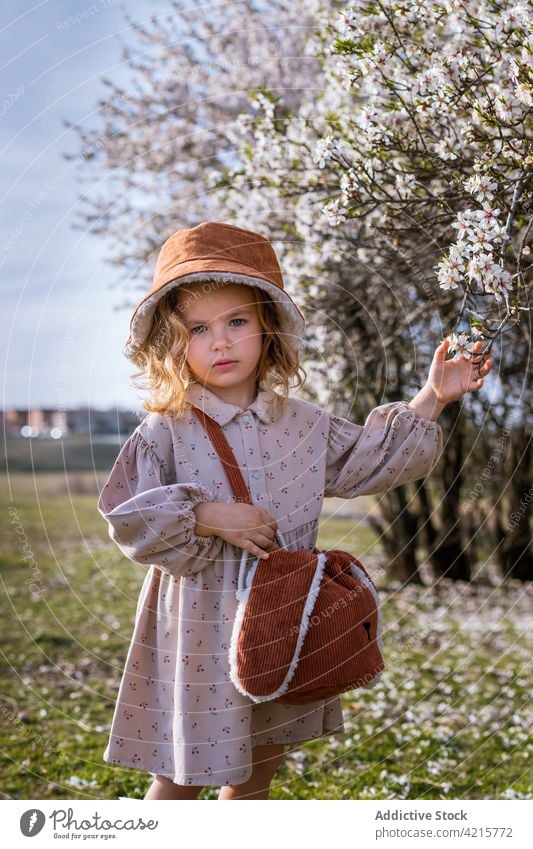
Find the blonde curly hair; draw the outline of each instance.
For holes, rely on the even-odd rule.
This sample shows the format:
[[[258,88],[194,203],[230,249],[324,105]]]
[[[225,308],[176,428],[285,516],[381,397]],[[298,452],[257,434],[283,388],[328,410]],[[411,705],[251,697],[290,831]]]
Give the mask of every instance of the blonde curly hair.
[[[160,299],[154,314],[151,330],[142,344],[130,358],[139,370],[132,375],[131,380],[133,386],[150,392],[150,397],[141,405],[148,412],[169,413],[181,418],[186,409],[187,391],[190,384],[197,382],[191,372],[186,359],[189,340],[191,336],[180,311],[179,292],[186,292],[194,297],[194,291],[203,281],[173,287]],[[252,292],[263,337],[262,352],[256,369],[256,392],[259,388],[272,390],[282,406],[288,397],[290,388],[300,388],[307,377],[305,370],[300,363],[298,353],[289,341],[282,313],[268,293],[258,287],[245,286]],[[129,335],[124,352],[133,339]],[[295,381],[291,387],[292,377]]]

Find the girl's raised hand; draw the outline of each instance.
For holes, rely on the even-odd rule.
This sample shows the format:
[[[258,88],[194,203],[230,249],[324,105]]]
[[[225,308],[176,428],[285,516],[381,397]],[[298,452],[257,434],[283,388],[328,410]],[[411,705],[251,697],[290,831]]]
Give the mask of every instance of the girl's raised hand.
[[[459,399],[464,393],[479,390],[483,384],[483,378],[490,372],[493,364],[489,352],[476,358],[475,353],[483,345],[479,339],[472,347],[472,355],[470,359],[466,359],[462,356],[457,360],[445,360],[450,341],[446,339],[436,348],[430,368],[427,383],[433,392],[437,401],[443,405]]]

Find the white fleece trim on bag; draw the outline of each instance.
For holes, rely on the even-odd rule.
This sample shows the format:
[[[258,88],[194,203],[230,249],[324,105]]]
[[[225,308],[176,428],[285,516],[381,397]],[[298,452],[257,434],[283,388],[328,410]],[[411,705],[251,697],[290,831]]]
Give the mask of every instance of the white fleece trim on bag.
[[[376,602],[377,614],[377,633],[376,637],[379,650],[383,654],[382,629],[382,617],[379,597],[376,589],[372,581],[371,582],[361,568],[355,563],[351,563],[350,566],[353,577],[360,580],[372,593]],[[379,672],[370,682],[360,686],[364,689],[372,689],[380,680],[383,672]]]
[[[304,640],[308,630],[310,617],[318,595],[328,555],[324,552],[319,552],[317,558],[317,564],[303,611],[295,651],[286,676],[279,688],[270,694],[259,696],[253,695],[243,688],[237,674],[237,645],[240,631],[244,618],[247,602],[251,588],[251,582],[257,566],[258,558],[254,561],[254,566],[250,571],[246,581],[246,591],[240,595],[240,600],[232,631],[229,654],[230,670],[230,677],[237,690],[243,695],[258,703],[274,699],[281,695],[287,690],[296,670],[300,656]]]
[[[232,630],[229,652],[230,677],[236,689],[244,695],[249,695],[241,686],[237,674],[237,647],[239,634],[244,618],[246,608],[246,604],[250,593],[251,586],[251,582],[258,564],[259,558],[256,557],[245,581],[245,589],[241,593],[238,589],[236,595],[239,602]]]

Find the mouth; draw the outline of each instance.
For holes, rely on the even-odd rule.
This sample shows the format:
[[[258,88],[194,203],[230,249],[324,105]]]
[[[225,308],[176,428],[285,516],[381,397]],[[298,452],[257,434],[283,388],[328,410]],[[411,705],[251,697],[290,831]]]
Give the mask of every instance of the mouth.
[[[223,360],[213,363],[214,367],[221,367],[233,365],[237,362],[236,361],[230,360]]]

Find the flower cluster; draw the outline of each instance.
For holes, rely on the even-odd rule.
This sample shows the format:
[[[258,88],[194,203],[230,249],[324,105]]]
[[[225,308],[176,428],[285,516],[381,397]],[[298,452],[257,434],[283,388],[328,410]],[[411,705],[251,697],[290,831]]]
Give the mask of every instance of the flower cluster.
[[[486,293],[492,293],[497,301],[502,301],[502,296],[506,298],[511,289],[511,275],[495,257],[495,249],[509,238],[498,218],[500,211],[485,204],[481,210],[467,209],[459,213],[452,225],[458,232],[457,240],[450,248],[446,256],[437,264],[439,284],[443,289],[457,288],[466,276],[471,284],[478,284]],[[476,185],[473,181],[479,179],[475,177],[468,180],[472,188]]]

